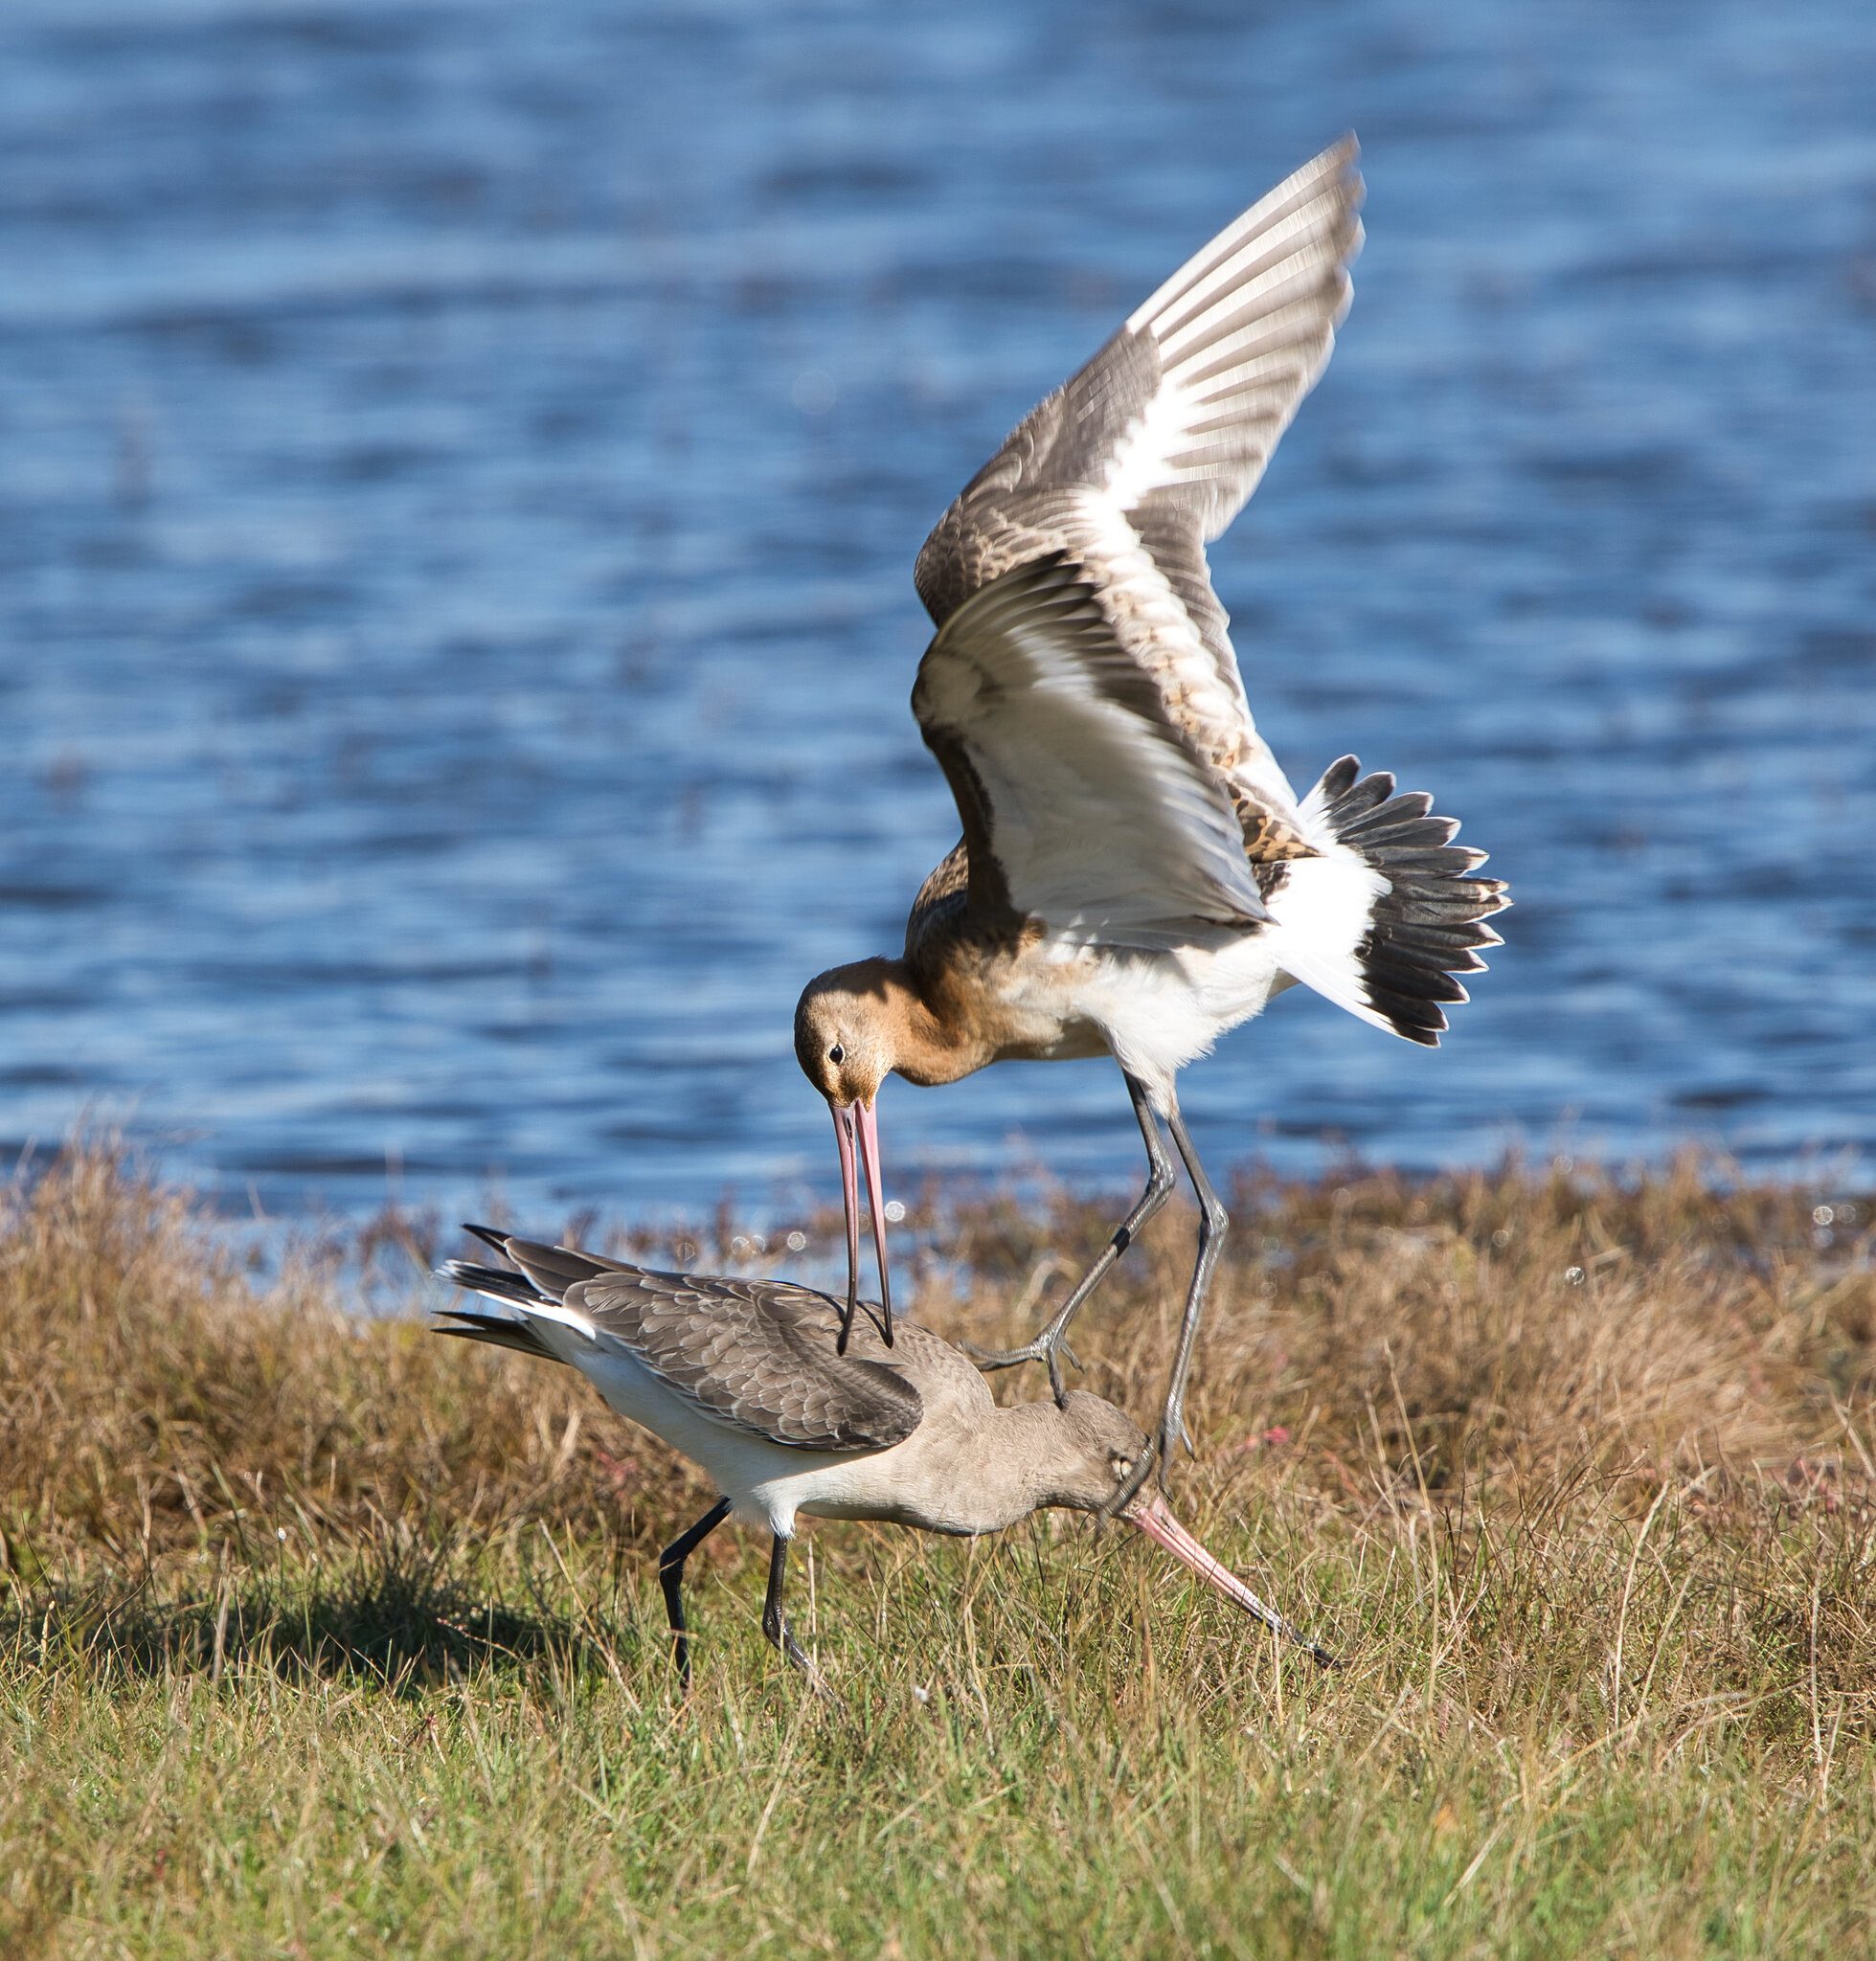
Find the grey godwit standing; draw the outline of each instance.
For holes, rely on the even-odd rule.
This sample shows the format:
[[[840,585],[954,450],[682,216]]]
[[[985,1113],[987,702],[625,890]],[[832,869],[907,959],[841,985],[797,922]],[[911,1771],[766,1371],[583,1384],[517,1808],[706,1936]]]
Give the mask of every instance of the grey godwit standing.
[[[1183,1400],[1204,1300],[1227,1219],[1179,1113],[1177,1073],[1281,990],[1300,981],[1370,1025],[1432,1047],[1497,934],[1482,920],[1506,903],[1501,884],[1468,876],[1484,855],[1450,843],[1458,824],[1344,756],[1300,800],[1254,723],[1204,552],[1253,492],[1280,435],[1327,361],[1362,234],[1353,139],[1319,156],[1230,225],[1141,306],[1083,370],[1031,412],[949,508],[918,554],[915,583],[938,629],[918,668],[912,708],[957,800],[963,836],[916,894],[900,957],[869,958],[821,974],[800,997],[794,1034],[801,1067],[831,1105],[841,1152],[849,1265],[844,1333],[858,1305],[856,1156],[867,1174],[887,1329],[891,1327],[874,1100],[887,1074],[941,1085],[1001,1060],[1115,1056],[1124,1075],[1150,1165],[1146,1187],[1099,1257],[1026,1347],[980,1358],[988,1366],[1045,1360],[1058,1402],[1065,1396],[1056,1350],[1087,1296],[1171,1191],[1175,1175],[1158,1126],[1168,1127],[1200,1204],[1198,1251],[1151,1457],[1164,1470],[1183,1432]],[[1141,1459],[1121,1497],[1147,1476]]]
[[[795,1665],[809,1669],[781,1609],[786,1554],[798,1516],[887,1521],[964,1537],[1001,1530],[1043,1507],[1106,1511],[1148,1442],[1120,1409],[1084,1391],[1056,1402],[999,1408],[963,1353],[915,1322],[902,1321],[890,1352],[876,1327],[863,1322],[844,1355],[834,1349],[843,1311],[833,1297],[783,1282],[659,1273],[470,1226],[511,1265],[452,1261],[441,1271],[460,1287],[497,1304],[452,1307],[442,1331],[576,1366],[616,1410],[647,1429],[706,1471],[722,1497],[660,1556],[660,1570],[678,1668],[688,1685],[690,1666],[681,1583],[687,1557],[728,1516],[770,1532],[772,1544],[763,1633]],[[1134,1499],[1121,1515],[1266,1627],[1330,1660],[1207,1552],[1154,1494]]]

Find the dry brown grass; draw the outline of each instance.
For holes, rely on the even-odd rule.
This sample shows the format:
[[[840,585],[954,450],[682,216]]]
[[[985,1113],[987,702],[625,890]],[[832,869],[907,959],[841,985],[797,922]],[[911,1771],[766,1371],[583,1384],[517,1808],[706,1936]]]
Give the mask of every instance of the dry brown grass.
[[[1315,1186],[1245,1183],[1199,1362],[1191,1415],[1203,1460],[1185,1476],[1207,1509],[1249,1497],[1350,1529],[1414,1516],[1457,1543],[1490,1523],[1540,1521],[1552,1542],[1618,1518],[1698,1521],[1727,1560],[1776,1538],[1797,1519],[1865,1525],[1876,1491],[1876,1286],[1869,1206],[1839,1204],[1822,1230],[1809,1192],[1720,1182],[1691,1158],[1661,1178],[1625,1183],[1601,1173],[1509,1171],[1423,1182],[1373,1175]],[[362,1318],[348,1310],[340,1266],[308,1256],[257,1284],[198,1210],[106,1148],[80,1148],[11,1198],[0,1226],[0,1538],[9,1567],[73,1587],[244,1556],[285,1525],[309,1545],[375,1545],[386,1533],[472,1535],[533,1523],[650,1549],[709,1502],[710,1491],[682,1461],[610,1417],[576,1377],[435,1341],[412,1315]],[[924,1225],[964,1284],[927,1284],[917,1311],[945,1332],[999,1341],[1036,1315],[1024,1301],[1099,1242],[1109,1207],[1062,1200],[1043,1218],[1000,1199]],[[1190,1223],[1174,1215],[1124,1262],[1080,1328],[1088,1385],[1146,1414],[1171,1344]],[[1859,1570],[1844,1593],[1785,1603],[1806,1629],[1816,1604],[1820,1665],[1860,1698],[1876,1683]],[[1006,1394],[1037,1394],[1038,1378],[998,1377]]]
[[[1421,1182],[1367,1175],[1317,1186],[1243,1183],[1198,1365],[1192,1415],[1211,1473],[1269,1476],[1327,1505],[1511,1506],[1590,1483],[1633,1511],[1674,1483],[1696,1485],[1703,1506],[1860,1508],[1869,1500],[1869,1423],[1876,1399],[1876,1206],[1837,1206],[1835,1229],[1819,1229],[1809,1191],[1719,1183],[1691,1158],[1659,1179],[1623,1183],[1600,1172],[1507,1171]],[[655,1539],[704,1489],[651,1441],[609,1420],[576,1378],[436,1342],[411,1316],[359,1317],[336,1263],[303,1255],[258,1282],[199,1210],[107,1148],[82,1148],[0,1203],[0,1520],[52,1561],[145,1557],[237,1538],[241,1519],[288,1507],[310,1532],[373,1535],[387,1524],[534,1516],[583,1531],[632,1521]],[[1044,1217],[990,1200],[942,1223],[946,1268],[915,1310],[947,1333],[995,1341],[1039,1313],[1022,1303],[1097,1247],[1110,1206],[1061,1200]],[[1146,1411],[1169,1348],[1189,1252],[1188,1221],[1174,1211],[1121,1266],[1080,1325],[1088,1386]],[[1036,1376],[996,1378],[1012,1394],[1037,1394]],[[437,1249],[406,1240],[416,1265]]]
[[[1004,1777],[1024,1819],[943,1853],[996,1895],[949,1951],[1015,1951],[1011,1876],[1037,1891],[1029,1951],[1067,1905],[1033,1876],[1057,1839],[1112,1891],[1112,1952],[1228,1951],[1246,1886],[1260,1896],[1257,1952],[1572,1951],[1559,1928],[1610,1952],[1796,1952],[1864,1924],[1876,1798],[1876,1274],[1868,1202],[1742,1181],[1691,1160],[1647,1180],[1546,1168],[1417,1182],[1358,1174],[1306,1187],[1245,1182],[1199,1364],[1182,1508],[1350,1664],[1322,1683],[1273,1658],[1236,1620],[1188,1607],[1171,1627],[1149,1567],[1089,1556],[1078,1528],[1028,1534],[1036,1562],[845,1527],[816,1533],[825,1640],[864,1694],[859,1729],[816,1731],[742,1625],[713,1650],[689,1734],[723,1733],[707,1822],[692,1785],[671,1784],[664,1826],[794,1860],[794,1919],[719,1895],[712,1948],[654,1918],[633,1923],[641,1947],[707,1952],[898,1938],[906,1952],[946,1952],[955,1911],[914,1882],[827,1895],[825,1817],[923,1805],[977,1807]],[[212,1222],[106,1151],[79,1149],[8,1201],[0,1225],[0,1589],[21,1724],[43,1737],[61,1696],[79,1737],[145,1692],[252,1665],[278,1684],[282,1654],[337,1682],[377,1639],[385,1692],[449,1680],[464,1724],[532,1707],[530,1668],[561,1682],[558,1724],[627,1725],[651,1763],[676,1732],[644,1552],[709,1502],[696,1478],[608,1415],[573,1375],[433,1340],[413,1318],[349,1314],[342,1268],[309,1258],[256,1278]],[[1019,1298],[1097,1245],[1109,1208],[991,1198],[916,1222],[933,1247],[918,1311],[939,1327],[994,1341],[1035,1313]],[[1167,1354],[1190,1239],[1171,1219],[1125,1260],[1080,1331],[1089,1385],[1144,1409]],[[70,1913],[140,1915],[170,1895],[161,1871],[107,1908],[79,1828],[28,1773],[0,1803],[0,1848],[65,1844],[57,1882],[15,1879],[12,1895],[48,1951],[87,1951]],[[337,1877],[330,1926],[260,1890],[252,1922],[224,1900],[223,1939],[330,1940],[356,1901]],[[541,1813],[584,1844],[596,1771],[567,1765],[563,1732]],[[621,1841],[605,1838],[562,1931],[600,1952],[621,1925],[597,1876]],[[1179,1791],[1214,1793],[1202,1818],[1148,1805],[1117,1849],[1106,1838],[1160,1768]],[[705,1569],[752,1592],[755,1563],[722,1534]],[[677,1856],[661,1837],[631,1855],[663,1885]],[[1711,1833],[1699,1860],[1667,1859],[1674,1833]],[[952,1709],[942,1758],[916,1724]],[[758,1743],[751,1696],[780,1711]]]

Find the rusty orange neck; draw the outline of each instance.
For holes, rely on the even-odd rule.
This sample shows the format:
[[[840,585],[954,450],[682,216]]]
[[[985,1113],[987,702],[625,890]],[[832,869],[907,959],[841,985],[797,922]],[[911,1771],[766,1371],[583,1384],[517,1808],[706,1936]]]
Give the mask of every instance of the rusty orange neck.
[[[874,1014],[893,1071],[919,1086],[936,1086],[955,1081],[994,1060],[995,1045],[944,997],[930,998],[905,959],[881,958],[862,963],[878,994]]]

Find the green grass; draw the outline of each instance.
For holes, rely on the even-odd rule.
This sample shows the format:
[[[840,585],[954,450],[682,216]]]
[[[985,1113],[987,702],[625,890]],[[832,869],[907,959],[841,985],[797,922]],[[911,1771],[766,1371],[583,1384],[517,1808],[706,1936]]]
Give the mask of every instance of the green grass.
[[[1178,1483],[1179,1506],[1218,1552],[1347,1660],[1325,1675],[1166,1567],[1138,1536],[1059,1517],[975,1544],[856,1525],[811,1527],[793,1575],[797,1624],[841,1699],[816,1702],[759,1639],[764,1547],[727,1527],[691,1563],[696,1692],[676,1698],[651,1552],[709,1498],[559,1372],[339,1316],[330,1271],[252,1284],[186,1206],[97,1156],[76,1155],[0,1223],[0,1954],[556,1955],[1839,1955],[1870,1952],[1876,1895],[1876,1484],[1869,1466],[1876,1300],[1867,1239],[1812,1226],[1813,1192],[1728,1188],[1689,1167],[1638,1185],[1554,1176],[1249,1189],[1202,1381],[1202,1461]],[[946,1222],[976,1275],[961,1299],[926,1286],[932,1319],[993,1331],[1040,1259],[1093,1243],[1097,1212],[1068,1205],[1034,1218],[999,1200]],[[1181,1251],[1175,1228],[1127,1263],[1089,1340],[1094,1386],[1111,1390],[1158,1353]]]

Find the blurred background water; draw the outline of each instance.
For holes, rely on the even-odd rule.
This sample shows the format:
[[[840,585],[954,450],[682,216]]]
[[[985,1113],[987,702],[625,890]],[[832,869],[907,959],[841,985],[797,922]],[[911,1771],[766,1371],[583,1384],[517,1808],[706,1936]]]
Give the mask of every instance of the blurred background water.
[[[483,0],[9,0],[0,34],[0,1140],[12,1152],[102,1110],[233,1208],[361,1210],[398,1191],[454,1207],[499,1182],[515,1209],[697,1210],[731,1186],[757,1211],[833,1196],[832,1140],[788,1046],[794,995],[820,966],[897,943],[907,900],[956,827],[906,706],[926,626],[909,574],[925,529],[1013,421],[1210,231],[1345,126],[1364,138],[1369,239],[1339,354],[1215,563],[1254,708],[1300,786],[1345,749],[1435,791],[1517,888],[1504,948],[1437,1054],[1389,1041],[1298,990],[1187,1076],[1187,1107],[1209,1154],[1308,1169],[1336,1145],[1413,1166],[1487,1161],[1515,1140],[1630,1158],[1706,1138],[1767,1168],[1876,1138],[1876,9],[1864,0],[1288,5],[960,1],[938,8]],[[893,1085],[882,1103],[890,1181],[1044,1164],[1078,1183],[1131,1180],[1139,1143],[1111,1067],[1003,1068],[938,1094]]]

